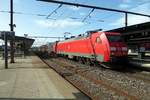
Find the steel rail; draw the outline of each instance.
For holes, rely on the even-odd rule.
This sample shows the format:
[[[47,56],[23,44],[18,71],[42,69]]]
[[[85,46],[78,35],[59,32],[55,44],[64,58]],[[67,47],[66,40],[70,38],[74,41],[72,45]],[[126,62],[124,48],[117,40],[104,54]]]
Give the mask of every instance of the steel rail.
[[[86,74],[83,73],[85,72],[80,70],[83,70],[79,68],[75,68],[75,71],[73,68],[69,69],[71,67],[76,67],[74,66],[68,65],[68,63],[64,62],[60,62],[59,60],[59,64],[58,62],[57,65],[68,69],[71,71],[75,72],[73,73],[79,75],[92,82],[98,85],[101,85],[107,89],[110,90],[114,91],[117,95],[126,97],[131,100],[136,100],[139,98],[134,96],[135,95],[130,95],[127,91],[121,90],[120,89],[116,87],[112,87],[111,85],[106,82],[108,81],[98,80],[90,75]],[[55,62],[57,62],[57,61],[56,59]],[[79,71],[76,71],[77,70]]]

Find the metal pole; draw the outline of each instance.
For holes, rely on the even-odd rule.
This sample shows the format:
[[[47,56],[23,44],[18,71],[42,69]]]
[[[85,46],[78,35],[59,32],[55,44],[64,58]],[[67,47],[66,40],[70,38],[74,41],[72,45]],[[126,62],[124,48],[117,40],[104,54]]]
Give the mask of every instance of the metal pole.
[[[5,61],[5,69],[8,69],[8,53],[7,40],[7,31],[4,35],[5,45],[4,51]]]
[[[125,13],[125,28],[127,28],[128,24],[128,13]]]
[[[13,0],[10,0],[10,31],[12,31],[13,33],[14,29],[13,18]],[[14,63],[15,62],[14,59],[14,36],[12,36],[12,38],[10,42],[10,47],[11,51],[10,49],[11,60],[10,63]]]
[[[25,39],[23,39],[23,45],[24,57],[25,59],[26,53],[25,43]]]
[[[10,30],[13,31],[13,0],[10,0]]]

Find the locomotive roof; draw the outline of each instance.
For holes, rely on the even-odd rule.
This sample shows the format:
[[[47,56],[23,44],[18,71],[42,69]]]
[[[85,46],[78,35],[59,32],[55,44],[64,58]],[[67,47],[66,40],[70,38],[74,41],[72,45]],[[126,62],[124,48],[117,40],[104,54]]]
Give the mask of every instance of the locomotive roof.
[[[70,41],[83,39],[89,37],[86,35],[82,36],[79,36],[74,38],[66,39],[68,40],[59,41],[59,43],[69,42]]]
[[[71,41],[84,39],[90,36],[89,35],[89,34],[85,35],[84,35],[72,38],[66,40],[60,41],[59,42],[59,43],[70,42]],[[120,33],[114,32],[93,32],[96,33],[105,33],[107,35],[120,35]]]
[[[122,35],[120,33],[116,32],[104,32],[107,36],[107,34],[110,35]]]

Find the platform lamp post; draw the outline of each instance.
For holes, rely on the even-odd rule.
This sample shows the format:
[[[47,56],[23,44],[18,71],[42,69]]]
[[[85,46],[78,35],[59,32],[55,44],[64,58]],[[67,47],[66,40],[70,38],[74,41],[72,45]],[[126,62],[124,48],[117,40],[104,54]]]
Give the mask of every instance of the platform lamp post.
[[[8,40],[7,35],[8,37],[7,33],[7,31],[4,35],[5,46],[4,51],[5,64],[5,69],[8,69],[8,48],[7,41],[8,41],[7,38]]]
[[[10,31],[13,32],[14,31],[14,27],[16,27],[15,23],[14,25],[13,22],[13,0],[10,0]],[[15,63],[14,58],[14,46],[15,34],[14,34],[11,39],[10,44],[10,54],[11,58],[10,63]]]

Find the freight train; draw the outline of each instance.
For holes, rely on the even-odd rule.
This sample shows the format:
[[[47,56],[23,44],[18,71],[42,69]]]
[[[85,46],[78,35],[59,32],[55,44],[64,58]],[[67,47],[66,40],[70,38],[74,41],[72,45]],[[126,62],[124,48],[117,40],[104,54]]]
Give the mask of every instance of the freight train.
[[[123,41],[120,33],[112,32],[91,31],[90,31],[86,33],[88,34],[86,35],[81,35],[77,37],[75,37],[65,40],[61,41],[57,41],[57,42],[53,44],[53,52],[58,55],[65,56],[65,57],[77,60],[83,63],[92,63],[96,61],[97,62],[101,63],[120,62],[124,62],[127,60],[128,50],[127,46]]]

